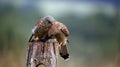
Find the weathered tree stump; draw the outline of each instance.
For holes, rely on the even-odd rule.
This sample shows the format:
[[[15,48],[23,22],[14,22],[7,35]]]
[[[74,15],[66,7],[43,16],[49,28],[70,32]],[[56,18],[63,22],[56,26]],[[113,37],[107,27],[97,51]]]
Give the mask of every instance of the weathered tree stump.
[[[46,67],[57,67],[57,63],[58,51],[58,42],[29,42],[28,44],[26,56],[26,67],[37,67],[42,64]]]

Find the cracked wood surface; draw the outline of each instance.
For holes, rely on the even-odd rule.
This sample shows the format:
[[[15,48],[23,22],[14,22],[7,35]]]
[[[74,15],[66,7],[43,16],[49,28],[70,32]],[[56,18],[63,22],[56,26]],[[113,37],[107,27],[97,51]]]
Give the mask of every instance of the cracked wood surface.
[[[57,67],[57,63],[58,53],[58,43],[56,42],[29,42],[27,46],[26,61],[26,67],[37,67],[42,64],[46,67]]]

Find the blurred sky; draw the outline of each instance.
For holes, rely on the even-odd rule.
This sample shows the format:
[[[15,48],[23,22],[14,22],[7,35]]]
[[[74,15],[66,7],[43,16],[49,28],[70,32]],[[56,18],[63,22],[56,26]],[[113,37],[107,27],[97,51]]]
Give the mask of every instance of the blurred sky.
[[[44,13],[44,15],[60,15],[68,12],[69,11],[73,12],[77,15],[76,13],[86,14],[87,15],[92,14],[97,11],[100,9],[98,8],[102,8],[102,10],[106,12],[106,14],[112,15],[116,12],[114,12],[114,8],[117,6],[119,6],[119,0],[0,0],[1,6],[2,7],[6,6],[6,4],[12,4],[14,7],[19,8],[24,8],[25,10],[26,11],[34,8],[35,9],[39,11],[39,12],[43,11]]]

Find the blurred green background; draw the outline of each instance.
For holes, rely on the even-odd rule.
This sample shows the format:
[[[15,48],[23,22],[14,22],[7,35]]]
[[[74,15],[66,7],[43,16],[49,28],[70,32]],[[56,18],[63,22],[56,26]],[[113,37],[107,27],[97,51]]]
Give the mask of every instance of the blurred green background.
[[[64,61],[60,56],[59,58],[58,67],[120,67],[120,6],[118,0],[108,0],[110,1],[104,0],[79,0],[81,1],[73,0],[69,1],[69,0],[22,0],[0,0],[0,67],[25,67],[25,59],[26,47],[28,42],[29,36],[30,38],[32,28],[33,28],[35,23],[41,18],[46,16],[49,15],[53,16],[56,20],[61,22],[65,24],[68,28],[70,31],[70,35],[69,39],[70,43],[68,45],[71,57],[69,61]]]

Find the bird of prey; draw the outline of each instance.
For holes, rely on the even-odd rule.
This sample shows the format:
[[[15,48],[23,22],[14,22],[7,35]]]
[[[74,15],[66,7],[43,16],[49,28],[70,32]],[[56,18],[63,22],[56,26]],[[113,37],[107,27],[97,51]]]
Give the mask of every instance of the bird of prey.
[[[29,42],[34,41],[40,41],[45,42],[50,39],[56,39],[58,41],[59,45],[58,44],[59,48],[59,52],[61,57],[65,59],[68,59],[69,57],[68,49],[66,43],[67,45],[67,39],[69,35],[69,32],[66,26],[62,23],[57,21],[51,16],[47,16],[43,18],[38,21],[35,25],[35,26],[32,31],[33,32],[31,38],[30,37]]]

